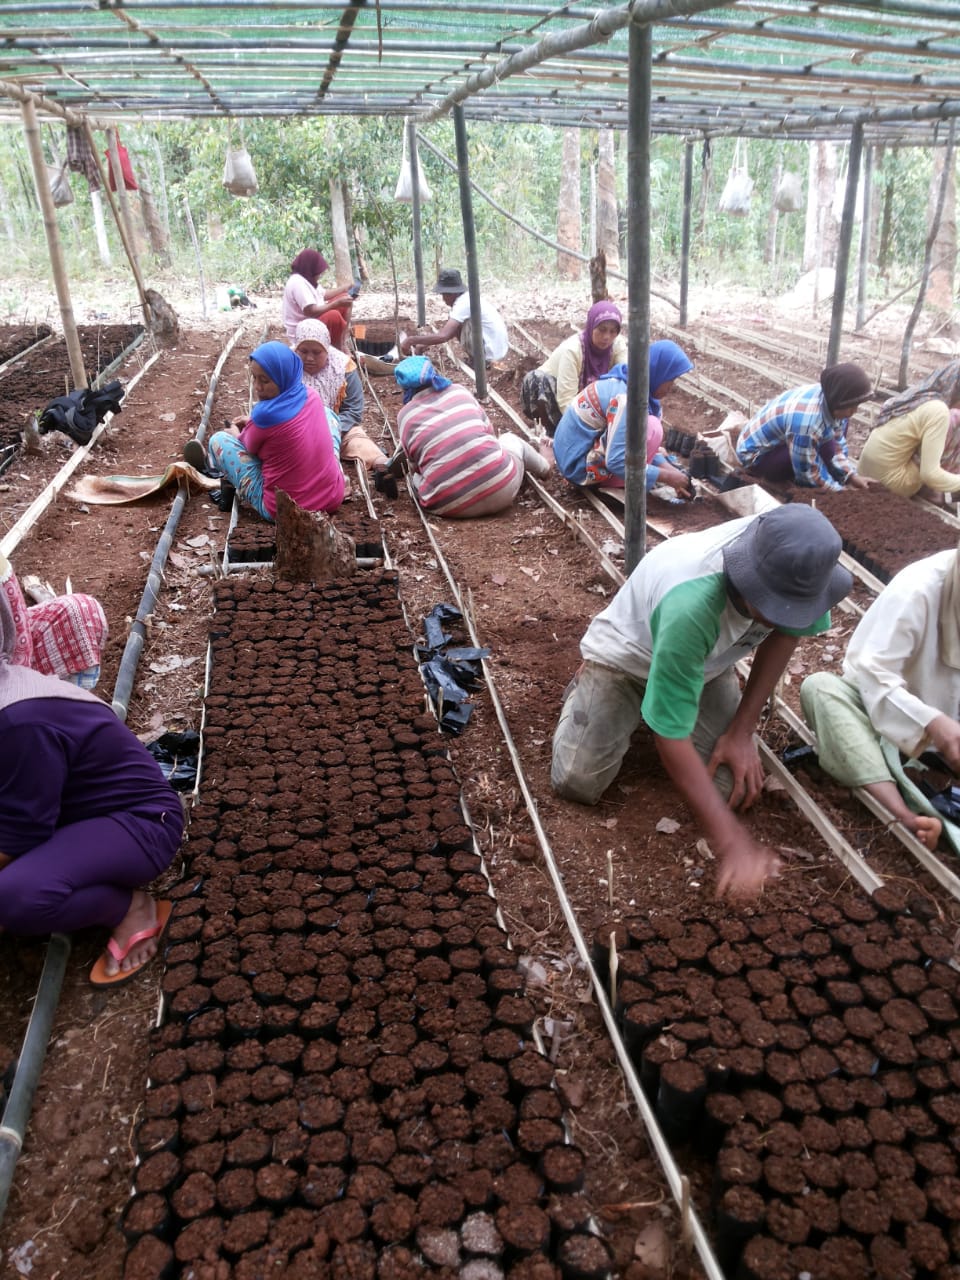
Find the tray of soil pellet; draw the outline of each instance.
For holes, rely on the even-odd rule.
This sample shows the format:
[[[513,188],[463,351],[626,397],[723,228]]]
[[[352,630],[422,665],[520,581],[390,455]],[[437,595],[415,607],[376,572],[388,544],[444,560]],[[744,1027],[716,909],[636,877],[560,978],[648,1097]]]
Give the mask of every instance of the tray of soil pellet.
[[[8,325],[0,326],[0,366],[26,350],[34,344],[51,335],[52,331],[51,327],[46,324],[20,326]]]
[[[866,490],[846,488],[840,492],[791,487],[785,496],[791,501],[812,502],[831,522],[843,540],[843,548],[883,582],[887,582],[904,567],[939,551],[956,548],[958,539],[957,528],[917,503],[881,488]]]
[[[0,376],[0,445],[15,441],[26,423],[34,413],[41,410],[53,399],[64,394],[65,386],[74,387],[65,340],[61,338],[32,352],[28,352]],[[143,331],[142,326],[111,325],[107,326],[79,326],[78,331],[85,368],[90,381],[124,351]]]
[[[619,924],[618,1006],[628,1048],[665,1131],[696,1177],[700,1159],[710,1162],[703,1192],[711,1201],[717,1251],[728,1274],[763,1279],[808,1271],[814,1277],[934,1274],[960,1239],[960,1171],[956,1137],[960,1129],[960,973],[953,965],[955,947],[897,892],[884,887],[872,899],[855,891],[807,911],[769,911],[738,922],[657,917]],[[594,953],[601,955],[612,926],[598,929]]]
[[[566,1142],[551,1064],[529,1044],[534,1015],[460,806],[460,788],[434,718],[422,714],[422,689],[393,574],[374,573],[321,589],[278,581],[228,579],[216,584],[200,801],[193,811],[187,848],[188,876],[179,890],[165,948],[162,1019],[152,1038],[146,1097],[136,1139],[140,1165],[122,1226],[129,1244],[124,1280],[194,1274],[316,1276],[560,1275],[550,1259],[565,1257],[564,1275],[605,1275],[611,1270],[609,1249],[589,1229],[593,1209],[581,1189],[584,1156]]]

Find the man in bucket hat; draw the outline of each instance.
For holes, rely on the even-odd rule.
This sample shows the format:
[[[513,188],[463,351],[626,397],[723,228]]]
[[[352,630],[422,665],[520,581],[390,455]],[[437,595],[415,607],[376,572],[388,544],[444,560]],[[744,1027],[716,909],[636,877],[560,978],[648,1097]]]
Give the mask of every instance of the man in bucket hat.
[[[778,865],[774,851],[754,840],[732,812],[750,807],[762,790],[763,774],[753,735],[764,706],[793,653],[800,636],[820,633],[830,626],[829,610],[850,591],[852,576],[838,564],[842,540],[822,513],[806,505],[793,504],[669,540],[646,555],[610,604],[591,623],[581,643],[583,663],[568,690],[553,741],[552,786],[562,797],[595,805],[619,773],[633,734],[642,722],[651,730],[662,763],[703,829],[719,861],[718,894],[754,895]],[[750,676],[741,692],[734,664],[755,650]]]
[[[470,360],[472,351],[471,318],[469,291],[458,269],[442,268],[439,273],[435,290],[451,310],[446,324],[439,330],[405,336],[400,344],[401,355],[422,354],[424,348],[437,345],[458,338]],[[506,325],[501,315],[491,303],[481,298],[480,305],[485,360],[487,364],[504,359],[509,348]]]

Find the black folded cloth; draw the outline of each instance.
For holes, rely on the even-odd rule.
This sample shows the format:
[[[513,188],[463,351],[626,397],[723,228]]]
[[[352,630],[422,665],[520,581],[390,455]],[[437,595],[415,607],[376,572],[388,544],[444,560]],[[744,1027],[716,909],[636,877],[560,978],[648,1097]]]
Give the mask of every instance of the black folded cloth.
[[[80,445],[85,445],[89,442],[94,430],[108,412],[119,413],[124,392],[121,382],[115,380],[100,388],[79,389],[51,401],[39,416],[38,424],[41,435],[54,431],[61,431]]]

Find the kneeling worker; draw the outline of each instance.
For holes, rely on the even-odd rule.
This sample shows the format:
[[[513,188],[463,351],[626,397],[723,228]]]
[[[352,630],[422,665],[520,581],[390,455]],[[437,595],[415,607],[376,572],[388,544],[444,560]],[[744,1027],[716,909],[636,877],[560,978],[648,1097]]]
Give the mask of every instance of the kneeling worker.
[[[804,505],[794,504],[672,539],[648,553],[607,607],[593,620],[580,645],[584,660],[567,696],[553,740],[552,784],[562,797],[594,805],[617,776],[635,730],[644,722],[651,731],[663,765],[705,832],[720,862],[718,893],[754,895],[777,866],[776,853],[751,837],[731,811],[749,807],[761,793],[763,774],[753,737],[760,714],[802,636],[820,633],[830,626],[829,610],[849,592],[853,577],[838,564],[842,539],[822,513]],[[747,685],[741,690],[734,664],[756,649]]]
[[[844,660],[842,677],[821,671],[805,679],[800,689],[802,712],[817,735],[819,765],[842,785],[867,790],[928,847],[935,847],[943,825],[937,817],[915,813],[906,805],[885,755],[884,742],[910,757],[933,747],[955,773],[960,774],[960,724],[955,716],[960,702],[960,552],[943,551],[902,569],[887,585],[861,619],[850,640]]]

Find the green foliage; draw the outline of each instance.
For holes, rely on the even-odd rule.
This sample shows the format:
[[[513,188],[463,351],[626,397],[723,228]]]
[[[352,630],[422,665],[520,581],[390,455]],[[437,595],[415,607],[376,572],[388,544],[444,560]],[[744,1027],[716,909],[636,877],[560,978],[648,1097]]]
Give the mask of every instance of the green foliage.
[[[197,271],[184,209],[191,211],[208,280],[238,280],[252,290],[283,281],[298,250],[315,245],[332,261],[330,182],[342,181],[349,196],[352,220],[372,276],[383,281],[395,267],[403,282],[413,279],[412,210],[393,196],[401,161],[404,122],[397,118],[327,118],[173,123],[124,125],[121,138],[149,179],[161,215],[169,224],[173,269],[190,276]],[[692,283],[752,280],[761,288],[788,289],[800,273],[805,221],[803,212],[779,215],[775,262],[763,263],[778,172],[792,170],[807,189],[808,143],[786,139],[750,140],[745,151],[755,190],[749,215],[732,218],[717,207],[735,153],[734,139],[714,139],[710,145],[711,182],[704,199],[704,143],[694,143]],[[504,209],[551,240],[556,235],[562,132],[539,124],[468,124],[471,177]],[[915,279],[923,255],[932,165],[929,149],[902,149],[877,156],[874,192],[878,214],[888,187],[891,201],[890,284]],[[0,235],[7,241],[6,275],[47,273],[47,254],[29,160],[21,131],[0,129]],[[475,191],[473,207],[481,272],[485,280],[508,282],[555,278],[556,253],[506,218]],[[677,279],[680,261],[684,140],[656,135],[651,144],[651,256],[657,278]],[[418,155],[433,196],[422,208],[424,265],[428,278],[442,265],[465,267],[458,175],[423,145]],[[81,277],[101,272],[85,179],[71,174],[76,201],[59,212],[58,223],[71,274]],[[221,184],[228,146],[246,146],[258,177],[259,193],[249,198],[234,197]],[[590,168],[597,156],[597,132],[581,131],[584,252],[589,224]],[[446,117],[425,127],[422,135],[452,161],[456,160],[453,121]],[[65,154],[64,125],[45,123],[41,132],[48,159]],[[626,194],[626,145],[621,135],[617,149],[617,184],[622,201]],[[124,254],[104,200],[108,235],[116,269]]]

